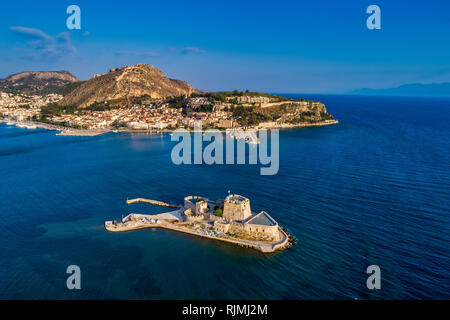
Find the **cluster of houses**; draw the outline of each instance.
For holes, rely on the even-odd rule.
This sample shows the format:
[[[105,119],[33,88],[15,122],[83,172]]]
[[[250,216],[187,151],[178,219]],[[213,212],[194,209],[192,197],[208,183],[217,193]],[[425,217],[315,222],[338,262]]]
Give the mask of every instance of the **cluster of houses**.
[[[21,121],[35,117],[39,116],[41,109],[41,107],[51,103],[55,103],[62,99],[62,96],[57,94],[51,94],[43,96],[35,95],[27,95],[8,93],[4,92],[0,92],[0,114],[1,116]]]
[[[78,111],[74,114],[68,114],[52,117],[52,121],[57,122],[64,122],[70,125],[77,125],[88,129],[107,128],[115,127],[119,125],[133,129],[149,130],[154,129],[163,129],[167,127],[171,127],[176,125],[178,121],[176,120],[180,115],[177,109],[170,108],[162,110],[159,108],[154,108],[136,107],[114,109],[102,111]]]
[[[0,106],[0,117],[3,117],[19,121],[23,121],[31,118],[36,117],[40,114],[40,108],[32,108],[12,107]]]
[[[124,108],[120,108],[101,111],[92,111],[80,109],[73,114],[56,115],[49,117],[50,121],[71,126],[76,126],[87,129],[110,129],[120,127],[124,127],[134,130],[158,130],[182,128],[192,128],[199,121],[206,127],[229,129],[239,127],[233,119],[229,107],[233,104],[249,105],[254,104],[270,104],[270,98],[264,97],[257,97],[243,96],[241,97],[229,97],[228,102],[210,101],[205,97],[198,97],[190,98],[188,104],[190,112],[183,113],[181,108],[175,108],[164,102],[156,103],[150,102]],[[56,94],[51,94],[44,96],[35,95],[31,96],[0,92],[0,115],[15,119],[20,121],[38,117],[40,113],[40,108],[48,104],[55,103],[61,100],[63,96]],[[204,106],[212,106],[211,110],[205,110]]]
[[[5,108],[5,107],[14,108],[25,107],[23,106],[38,108],[44,106],[48,104],[55,103],[61,100],[64,96],[57,94],[50,94],[42,96],[38,95],[28,95],[8,93],[4,92],[0,92],[0,107]]]
[[[111,128],[120,126],[135,130],[163,130],[167,128],[172,129],[182,127],[193,127],[197,121],[202,121],[203,125],[227,128],[233,128],[234,122],[229,119],[230,114],[224,111],[202,112],[191,112],[184,115],[179,108],[172,108],[165,104],[159,106],[154,105],[148,106],[138,106],[100,111],[80,111],[74,114],[68,114],[51,117],[52,122],[64,123],[71,125],[77,125],[87,129]]]

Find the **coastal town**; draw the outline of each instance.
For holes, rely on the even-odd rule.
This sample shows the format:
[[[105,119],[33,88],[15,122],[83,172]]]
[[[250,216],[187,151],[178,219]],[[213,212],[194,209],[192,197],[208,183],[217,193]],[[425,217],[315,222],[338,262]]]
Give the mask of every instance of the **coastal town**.
[[[139,198],[127,201],[128,206],[138,202],[174,208],[177,210],[155,215],[149,215],[134,213],[128,215],[121,220],[105,221],[106,230],[112,232],[125,232],[149,228],[162,228],[210,239],[229,243],[243,247],[256,249],[264,253],[269,253],[279,250],[284,250],[295,244],[295,238],[282,228],[278,224],[267,212],[263,211],[258,213],[252,212],[249,199],[240,195],[230,194],[223,200],[212,201],[204,197],[196,196],[185,196],[183,205],[174,205],[154,200]]]
[[[98,74],[86,81],[80,81],[67,71],[49,72],[24,72],[12,75],[0,81],[0,121],[31,129],[36,127],[59,130],[61,135],[96,135],[113,131],[150,132],[165,132],[179,129],[194,130],[201,124],[202,129],[235,130],[255,130],[277,128],[289,128],[328,125],[338,123],[327,110],[324,104],[317,101],[298,99],[266,93],[243,91],[229,91],[209,92],[196,89],[184,81],[171,79],[154,66],[138,64],[111,69],[104,74]]]
[[[55,94],[51,94],[43,96],[39,95],[29,95],[0,92],[0,117],[8,118],[12,120],[23,121],[30,120],[39,116],[42,107],[52,103],[56,103],[62,99],[62,95]]]
[[[225,102],[216,100],[206,97],[196,97],[184,98],[181,107],[175,104],[173,99],[162,99],[142,102],[123,107],[112,107],[106,104],[97,106],[95,110],[81,108],[70,112],[48,112],[45,106],[57,104],[63,97],[57,94],[52,94],[44,96],[34,95],[29,96],[0,92],[0,117],[3,121],[12,123],[17,122],[30,126],[42,123],[59,127],[63,130],[75,129],[107,132],[112,130],[127,131],[150,131],[154,132],[169,131],[181,128],[189,130],[194,128],[197,123],[201,122],[204,128],[229,129],[245,127],[236,115],[238,108],[271,108],[285,104],[285,101],[277,102],[272,102],[270,98],[261,96],[249,97],[232,96],[227,98]],[[320,121],[312,121],[301,124],[277,122],[272,119],[264,119],[272,121],[262,121],[248,124],[247,128],[256,129],[274,127],[287,127],[332,124],[338,122],[331,118]],[[307,106],[308,102],[294,102],[300,106]]]
[[[87,129],[110,128],[118,128],[136,130],[151,130],[158,131],[166,129],[189,128],[193,128],[197,120],[208,126],[215,126],[227,128],[232,128],[234,125],[233,121],[228,120],[228,114],[222,111],[202,112],[190,112],[183,115],[182,110],[172,107],[166,103],[156,102],[130,106],[132,107],[119,108],[103,111],[78,112],[74,114],[68,114],[52,117],[51,120],[57,123],[65,123],[71,125],[76,125]]]

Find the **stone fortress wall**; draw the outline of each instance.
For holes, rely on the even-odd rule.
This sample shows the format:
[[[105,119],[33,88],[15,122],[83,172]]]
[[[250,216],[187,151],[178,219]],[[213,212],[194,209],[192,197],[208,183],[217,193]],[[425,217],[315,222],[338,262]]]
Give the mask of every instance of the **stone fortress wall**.
[[[245,232],[249,234],[257,235],[265,235],[271,237],[276,241],[280,239],[280,233],[278,229],[278,224],[270,225],[254,224],[247,222],[243,223],[231,222],[230,227],[229,225],[228,231],[241,231]]]
[[[262,237],[269,238],[277,242],[280,238],[280,233],[278,223],[267,213],[263,211],[256,214],[252,213],[249,199],[240,195],[230,194],[223,202],[223,216],[221,217],[211,214],[208,205],[207,199],[199,196],[189,196],[184,199],[184,214],[188,222],[203,222],[208,221],[213,224],[215,231],[220,234],[226,234],[230,232],[235,233],[243,233],[254,236],[258,238]],[[222,206],[221,200],[215,203],[220,207]]]
[[[233,194],[226,197],[224,201],[223,216],[226,219],[232,221],[242,221],[247,219],[252,216],[249,199],[242,196]]]
[[[214,222],[214,227],[217,233],[219,233],[226,234],[230,229],[230,224],[229,222],[217,220],[217,221]]]
[[[249,234],[269,236],[276,240],[280,238],[279,225],[270,215],[263,211],[257,214],[252,214],[249,199],[239,195],[234,194],[228,196],[224,201],[223,218],[231,222],[229,223],[223,222],[215,224],[216,230],[226,230],[226,232],[231,231],[242,231]]]
[[[259,96],[254,97],[252,96],[239,96],[233,99],[239,103],[268,103],[270,102],[270,98],[269,97]]]
[[[184,198],[184,209],[185,209],[184,213],[188,221],[200,221],[205,219],[209,219],[209,214],[208,205],[205,199],[201,197],[197,196],[189,196]]]

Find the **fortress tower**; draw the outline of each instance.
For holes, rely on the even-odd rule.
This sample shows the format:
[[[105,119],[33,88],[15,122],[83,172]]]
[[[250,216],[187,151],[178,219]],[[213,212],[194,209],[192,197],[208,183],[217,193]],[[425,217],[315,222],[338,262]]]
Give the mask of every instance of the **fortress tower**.
[[[208,211],[208,206],[206,201],[204,198],[197,196],[189,196],[184,198],[184,205],[185,209],[191,209],[192,213],[193,214],[197,216],[203,215],[207,213]]]
[[[246,219],[252,216],[249,199],[239,195],[229,195],[224,201],[223,217],[228,220],[235,221],[241,221]]]

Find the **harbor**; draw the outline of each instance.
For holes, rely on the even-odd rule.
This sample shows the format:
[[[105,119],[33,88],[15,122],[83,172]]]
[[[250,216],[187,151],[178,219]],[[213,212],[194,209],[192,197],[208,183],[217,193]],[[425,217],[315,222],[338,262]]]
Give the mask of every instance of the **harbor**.
[[[227,134],[232,138],[236,139],[237,140],[242,140],[246,143],[250,145],[256,145],[260,144],[260,140],[257,135],[255,130],[253,129],[245,131],[240,129],[229,129],[231,130],[227,130]]]

